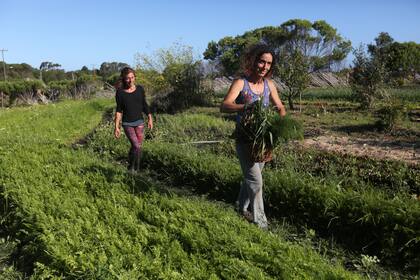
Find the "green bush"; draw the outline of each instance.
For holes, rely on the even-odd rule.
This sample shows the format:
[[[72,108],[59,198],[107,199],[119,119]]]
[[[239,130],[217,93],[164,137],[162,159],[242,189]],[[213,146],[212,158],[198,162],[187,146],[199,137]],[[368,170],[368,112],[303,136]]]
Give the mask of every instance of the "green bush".
[[[184,110],[193,106],[201,106],[209,104],[213,93],[212,89],[208,88],[205,88],[201,82],[203,77],[200,71],[200,64],[197,62],[189,64],[172,64],[167,66],[163,72],[163,77],[167,80],[171,87],[171,91],[162,94],[156,95],[152,103],[152,108],[157,112],[166,113],[170,113],[172,114]]]
[[[76,81],[70,80],[62,80],[58,81],[52,81],[47,84],[47,95],[49,99],[53,101],[57,101],[60,97],[68,96],[72,96],[75,95],[76,87]]]
[[[41,90],[45,89],[45,86],[41,81],[37,80],[15,80],[17,81],[12,81],[0,82],[0,91],[6,94],[11,96],[14,95],[16,96],[23,93],[30,92],[36,92],[37,90]]]
[[[40,90],[41,94],[45,89],[44,83],[38,80],[15,80],[17,81],[12,81],[0,82],[0,91],[7,95],[9,100],[9,106],[13,106],[19,99],[23,99],[27,100],[37,98],[37,94]]]
[[[147,89],[153,91],[154,99],[151,105],[152,109],[156,112],[163,113],[173,113],[181,111],[192,106],[207,105],[213,94],[212,89],[206,87],[201,83],[204,77],[200,61],[194,57],[192,47],[186,46],[176,42],[171,48],[165,49],[159,49],[152,58],[146,55],[138,54],[138,69],[139,77]]]
[[[393,131],[396,126],[398,122],[402,120],[406,114],[406,109],[403,103],[398,101],[399,100],[390,100],[390,101],[381,106],[381,107],[378,111],[377,109],[376,115],[379,119],[377,122],[377,126],[384,130],[389,132]]]

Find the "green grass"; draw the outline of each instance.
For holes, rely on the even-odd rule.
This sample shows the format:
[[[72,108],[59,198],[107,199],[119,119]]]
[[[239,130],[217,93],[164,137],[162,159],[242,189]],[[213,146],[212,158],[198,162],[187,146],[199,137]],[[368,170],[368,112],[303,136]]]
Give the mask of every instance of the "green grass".
[[[391,198],[398,194],[409,196],[420,191],[420,169],[398,161],[378,160],[348,155],[341,155],[331,152],[327,152],[298,148],[293,145],[282,145],[274,152],[274,161],[267,165],[268,168],[281,170],[292,170],[297,173],[310,174],[317,177],[321,180],[333,182],[345,189],[358,190],[364,190],[372,187],[387,192]],[[160,142],[186,145],[192,142],[208,140],[217,140],[222,142],[194,144],[194,147],[222,156],[236,158],[234,141],[231,135],[234,128],[234,122],[226,120],[223,116],[217,115],[217,109],[203,108],[200,112],[196,109],[190,112],[174,115],[158,115],[155,129],[151,134],[149,130],[147,138],[156,142]],[[324,120],[324,125],[338,129],[344,125],[357,127],[370,124],[361,112],[349,118],[347,114],[336,116],[329,114],[330,118]],[[295,115],[295,117],[308,122],[303,116]],[[101,143],[100,137],[95,139],[95,142]],[[319,119],[315,119],[309,121],[316,123]],[[111,145],[103,142],[102,146]],[[334,126],[330,123],[335,122]]]
[[[304,91],[302,95],[302,100],[307,101],[335,101],[333,102],[342,101],[346,101],[351,102],[352,100],[351,90],[352,89],[343,87],[344,88],[309,88]]]
[[[329,181],[329,177],[317,177],[290,169],[281,169],[265,171],[265,199],[268,213],[279,219],[285,217],[296,223],[306,224],[315,229],[323,236],[332,236],[352,249],[377,255],[388,265],[407,265],[407,268],[416,269],[418,243],[416,237],[419,231],[420,211],[418,203],[403,196],[396,195],[390,200],[386,193],[370,188],[364,189],[362,184],[357,190],[342,188],[336,180]],[[229,158],[203,151],[190,145],[181,145],[173,143],[155,141],[144,144],[144,158],[146,166],[159,174],[161,179],[171,178],[171,182],[178,186],[190,189],[200,194],[205,194],[217,199],[221,199],[232,203],[236,197],[239,182],[241,178],[238,162],[234,156]],[[110,138],[98,131],[90,145],[93,150],[100,151],[100,147],[105,146],[111,142]],[[103,156],[116,159],[121,158],[127,149],[126,145],[112,145],[113,150],[102,150]]]
[[[302,95],[302,101],[313,101],[336,102],[353,102],[351,87],[340,87],[338,88],[309,88],[304,91]],[[420,103],[420,86],[405,86],[407,87],[395,88],[391,88],[387,89],[390,95],[402,101]]]
[[[72,149],[72,143],[91,132],[101,120],[103,113],[113,106],[112,101],[66,102],[51,106],[42,106],[2,111],[0,115],[0,139],[1,147],[0,178],[2,210],[1,228],[3,232],[19,241],[14,261],[19,269],[32,274],[32,279],[143,279],[356,279],[360,276],[346,272],[343,267],[325,260],[309,247],[298,246],[285,241],[281,236],[262,231],[238,217],[231,206],[209,202],[201,198],[185,198],[166,191],[144,175],[133,176],[127,173],[124,167],[108,160],[126,148],[126,142],[114,140],[95,146],[104,152],[99,154],[89,149]],[[96,131],[111,136],[113,131],[104,128]]]
[[[294,222],[309,225],[325,236],[332,236],[352,249],[379,255],[384,263],[416,266],[416,252],[418,245],[416,238],[419,228],[417,217],[419,213],[418,204],[410,198],[410,194],[419,187],[419,170],[399,162],[375,160],[318,152],[279,150],[275,160],[265,173],[266,185],[265,199],[268,211],[275,217],[281,219],[285,217]],[[167,122],[160,122],[159,130],[164,137],[157,135],[146,142],[144,153],[146,165],[159,174],[161,179],[171,178],[173,184],[216,198],[232,202],[237,194],[237,186],[240,179],[239,165],[233,150],[233,140],[228,140],[226,135],[223,143],[198,146],[182,144],[193,136],[184,133],[176,135],[176,131],[181,130],[183,125],[199,127],[207,131],[193,132],[202,137],[218,136],[222,131],[230,132],[228,123],[211,120],[212,116],[206,111],[205,115],[198,117],[196,112],[188,116],[195,122],[187,122],[185,114],[175,115],[161,115]],[[121,142],[117,144],[104,132],[111,129],[109,125],[99,130],[90,143],[90,148],[111,159],[122,159],[127,151],[127,143]],[[221,124],[227,127],[220,129]],[[107,146],[112,149],[101,149]]]
[[[391,96],[393,96],[403,101],[407,102],[416,103],[420,103],[420,88],[417,84],[416,86],[407,86],[400,88],[395,88],[390,90],[391,94]]]

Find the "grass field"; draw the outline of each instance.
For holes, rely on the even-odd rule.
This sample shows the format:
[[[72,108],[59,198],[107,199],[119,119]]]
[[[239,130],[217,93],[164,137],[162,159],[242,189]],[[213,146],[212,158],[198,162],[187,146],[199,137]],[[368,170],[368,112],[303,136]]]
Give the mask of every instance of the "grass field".
[[[126,172],[126,156],[129,141],[113,139],[111,120],[114,100],[97,99],[88,101],[67,101],[50,105],[0,110],[0,279],[296,279],[418,279],[420,256],[420,204],[411,197],[420,193],[420,168],[400,161],[391,161],[306,149],[298,149],[290,144],[279,147],[264,173],[266,210],[271,222],[270,231],[262,231],[239,217],[233,209],[241,175],[234,150],[234,141],[230,136],[235,126],[231,115],[220,114],[217,107],[197,107],[175,115],[155,115],[155,130],[146,132],[143,171],[134,175]],[[385,132],[368,130],[376,118],[367,111],[361,111],[348,99],[345,90],[335,93],[320,89],[309,97],[304,96],[303,110],[292,114],[304,122],[306,130],[327,130],[341,134],[381,137]],[[409,140],[420,133],[419,125],[405,119],[399,126],[400,134],[386,136]],[[418,94],[418,90],[404,89],[400,94],[406,101]],[[419,100],[415,96],[412,105],[417,106]],[[212,144],[202,144],[209,140],[217,140]]]
[[[101,128],[90,134],[113,104],[108,100],[94,100],[86,102],[65,102],[53,105],[11,109],[0,112],[1,172],[1,251],[13,251],[1,259],[1,278],[6,279],[32,278],[40,279],[241,279],[357,279],[362,277],[345,270],[340,262],[329,260],[319,254],[311,247],[286,241],[282,235],[262,231],[238,217],[231,206],[218,202],[210,202],[202,198],[177,195],[168,187],[141,174],[134,176],[127,173],[124,167],[110,159],[118,155],[114,146],[123,150],[127,147],[123,141],[101,145],[101,153],[74,143],[89,134],[93,143],[98,143],[95,137],[100,134]],[[112,135],[110,130],[101,130],[107,135]]]

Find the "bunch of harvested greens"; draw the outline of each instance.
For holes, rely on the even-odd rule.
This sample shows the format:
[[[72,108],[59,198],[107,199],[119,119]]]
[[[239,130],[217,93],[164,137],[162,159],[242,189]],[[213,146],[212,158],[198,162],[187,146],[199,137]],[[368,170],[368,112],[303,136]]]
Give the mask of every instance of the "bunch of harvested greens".
[[[272,150],[280,143],[295,139],[303,139],[303,127],[301,123],[289,117],[280,117],[277,112],[264,108],[263,101],[261,100],[248,105],[247,105],[242,116],[241,121],[238,127],[237,136],[240,141],[248,144],[251,151],[251,159],[255,162],[263,162],[270,161],[272,157]]]

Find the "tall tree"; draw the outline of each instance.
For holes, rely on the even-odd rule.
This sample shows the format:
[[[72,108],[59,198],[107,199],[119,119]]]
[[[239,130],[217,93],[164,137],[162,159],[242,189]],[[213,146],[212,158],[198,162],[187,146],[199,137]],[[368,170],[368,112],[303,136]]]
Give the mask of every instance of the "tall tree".
[[[213,41],[209,42],[207,48],[203,54],[205,59],[216,62],[222,75],[228,76],[232,76],[236,74],[240,67],[240,56],[249,45],[262,41],[275,45],[274,41],[277,42],[278,37],[282,37],[280,27],[265,27],[246,32],[242,35],[234,37],[227,36],[221,39],[217,42]]]
[[[282,92],[282,95],[286,97],[288,101],[289,108],[294,109],[294,104],[293,99],[301,94],[307,86],[309,82],[309,71],[308,73],[309,66],[307,61],[303,54],[300,50],[295,50],[291,52],[283,52],[279,53],[280,59],[278,70],[278,74],[281,80],[284,81],[284,85],[286,86],[286,90]]]
[[[368,53],[373,57],[384,67],[385,73],[385,80],[389,83],[393,83],[396,81],[401,81],[405,79],[414,78],[415,73],[420,72],[420,44],[413,42],[396,42],[387,32],[381,32],[375,39],[375,44],[368,44]]]
[[[59,68],[62,66],[60,64],[47,61],[43,62],[42,62],[39,68],[40,70],[40,79],[47,83],[51,81],[58,80],[62,80],[66,79],[65,71]]]
[[[265,42],[273,48],[280,62],[274,74],[281,74],[282,83],[283,81],[288,89],[293,89],[288,92],[289,105],[293,110],[293,104],[292,100],[306,88],[307,84],[307,75],[312,72],[318,71],[331,70],[334,65],[341,62],[351,50],[351,42],[342,38],[335,29],[323,20],[312,22],[307,20],[293,19],[283,23],[277,27],[269,26],[253,30],[236,37],[226,37],[221,39],[217,43],[213,41],[208,44],[208,47],[204,53],[204,58],[209,60],[216,61],[222,69],[222,73],[229,76],[233,75],[239,70],[239,59],[242,53],[248,45],[258,42]],[[291,69],[283,69],[288,66]]]
[[[47,61],[43,62],[42,62],[39,68],[39,69],[43,71],[58,70],[61,66],[60,64]]]
[[[279,48],[291,53],[296,52],[298,49],[306,59],[307,61],[310,72],[325,70],[331,70],[332,65],[343,60],[351,50],[351,42],[342,38],[337,32],[337,30],[323,20],[316,21],[312,23],[307,20],[293,19],[284,23],[280,26],[286,36],[286,40],[282,40],[278,45]]]
[[[359,48],[354,50],[354,54],[355,58],[353,62],[353,68],[350,74],[350,83],[353,93],[354,99],[360,103],[360,107],[366,109],[371,108],[377,99],[385,97],[386,93],[383,86],[384,76],[384,67],[377,57],[366,54],[364,46],[362,44]]]
[[[100,67],[99,71],[99,75],[105,78],[105,79],[112,75],[116,73],[118,73],[125,67],[129,67],[129,65],[125,63],[117,62],[103,62]]]

